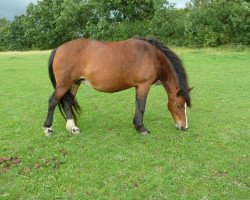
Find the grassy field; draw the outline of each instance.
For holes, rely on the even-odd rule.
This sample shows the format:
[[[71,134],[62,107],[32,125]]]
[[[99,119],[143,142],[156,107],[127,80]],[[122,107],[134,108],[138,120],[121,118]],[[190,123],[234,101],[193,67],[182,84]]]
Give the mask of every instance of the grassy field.
[[[81,133],[75,136],[70,135],[65,128],[65,123],[58,110],[56,110],[53,127],[54,135],[48,138],[44,136],[42,126],[46,115],[48,98],[52,92],[52,87],[49,81],[47,70],[47,60],[50,52],[0,53],[0,113],[1,117],[0,126],[0,199],[132,199],[249,199],[250,195],[250,141],[250,51],[236,52],[230,50],[208,49],[195,50],[177,48],[175,50],[183,60],[189,75],[190,85],[195,87],[192,92],[193,108],[188,110],[189,130],[185,132],[175,130],[174,122],[167,109],[167,95],[161,86],[153,86],[150,91],[145,114],[145,125],[151,132],[150,136],[143,137],[135,132],[132,122],[134,111],[134,89],[112,94],[100,93],[85,86],[81,87],[77,98],[82,108],[82,112],[79,122]]]

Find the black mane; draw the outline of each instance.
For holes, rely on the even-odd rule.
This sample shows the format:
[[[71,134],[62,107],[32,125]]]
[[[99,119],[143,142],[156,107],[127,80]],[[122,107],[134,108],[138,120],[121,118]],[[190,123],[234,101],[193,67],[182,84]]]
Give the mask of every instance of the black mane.
[[[174,52],[162,43],[154,39],[150,39],[140,38],[135,37],[135,39],[143,40],[144,41],[152,45],[163,52],[165,55],[170,61],[177,76],[179,84],[181,91],[179,94],[180,95],[185,99],[187,106],[191,107],[191,99],[189,93],[188,80],[187,75],[181,60]]]

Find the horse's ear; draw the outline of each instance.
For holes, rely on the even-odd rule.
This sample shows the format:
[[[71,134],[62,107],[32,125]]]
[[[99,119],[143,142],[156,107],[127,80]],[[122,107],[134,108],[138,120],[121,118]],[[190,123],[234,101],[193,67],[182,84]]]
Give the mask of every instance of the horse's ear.
[[[177,90],[176,96],[177,95],[178,96],[182,96],[183,92],[183,91],[184,90],[181,89]]]
[[[192,91],[194,87],[190,87],[192,88],[188,88],[188,92],[190,93],[191,91],[191,89]]]

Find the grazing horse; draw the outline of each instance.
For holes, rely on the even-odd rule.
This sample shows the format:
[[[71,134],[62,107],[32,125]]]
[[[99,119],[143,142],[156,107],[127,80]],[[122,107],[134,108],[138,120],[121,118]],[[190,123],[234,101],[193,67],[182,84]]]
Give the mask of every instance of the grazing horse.
[[[81,83],[83,83],[99,91],[110,93],[116,92],[134,87],[136,91],[135,106],[135,115],[133,121],[136,130],[143,135],[149,134],[148,130],[144,127],[143,118],[146,102],[147,95],[152,84],[161,82],[165,89],[168,95],[168,108],[172,115],[178,129],[185,130],[188,128],[186,109],[191,106],[191,101],[189,93],[191,89],[188,86],[187,76],[185,70],[181,61],[175,53],[161,43],[155,40],[140,38],[133,38],[125,41],[113,42],[108,42],[85,39],[79,39],[68,42],[53,50],[49,59],[49,73],[50,79],[55,89],[49,100],[48,112],[46,120],[44,124],[45,133],[48,137],[52,132],[52,121],[55,108],[58,104],[61,113],[66,115],[66,129],[73,134],[79,133],[79,129],[76,125],[77,121],[77,114],[80,109],[75,97]]]

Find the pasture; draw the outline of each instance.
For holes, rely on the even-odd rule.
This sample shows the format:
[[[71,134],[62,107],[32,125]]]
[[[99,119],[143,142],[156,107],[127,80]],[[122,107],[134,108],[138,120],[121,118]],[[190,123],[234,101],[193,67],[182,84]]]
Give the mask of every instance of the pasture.
[[[144,122],[146,127],[152,132],[149,136],[142,136],[136,133],[132,121],[134,113],[134,89],[112,94],[101,93],[82,85],[77,97],[78,101],[82,108],[82,112],[78,123],[81,133],[73,136],[68,133],[65,128],[65,122],[57,108],[54,117],[53,134],[50,138],[44,135],[42,126],[46,116],[48,98],[53,91],[48,75],[47,62],[50,52],[22,52],[0,53],[0,112],[1,116],[0,125],[0,199],[248,199],[250,195],[249,139],[250,133],[250,53],[249,49],[239,52],[226,49],[200,49],[200,50],[176,48],[173,50],[182,58],[188,74],[190,85],[195,87],[191,94],[193,107],[187,111],[189,126],[189,130],[185,132],[176,130],[171,116],[167,109],[167,95],[162,86],[152,86],[148,96]]]

